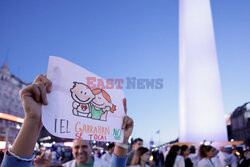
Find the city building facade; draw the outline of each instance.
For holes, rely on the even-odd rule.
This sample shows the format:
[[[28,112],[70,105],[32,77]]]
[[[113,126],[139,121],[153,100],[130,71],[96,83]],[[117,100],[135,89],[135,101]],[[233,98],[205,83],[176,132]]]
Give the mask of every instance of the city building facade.
[[[20,79],[10,73],[7,62],[4,62],[1,67],[0,70],[0,142],[4,143],[4,145],[7,140],[11,143],[13,142],[22,124],[24,116],[24,112],[22,106],[21,101],[19,97],[19,90],[24,86],[28,84],[24,82]]]
[[[244,141],[249,147],[250,143],[250,102],[246,103],[241,106],[237,107],[233,113],[232,112],[231,119],[231,139],[233,139],[235,141]]]

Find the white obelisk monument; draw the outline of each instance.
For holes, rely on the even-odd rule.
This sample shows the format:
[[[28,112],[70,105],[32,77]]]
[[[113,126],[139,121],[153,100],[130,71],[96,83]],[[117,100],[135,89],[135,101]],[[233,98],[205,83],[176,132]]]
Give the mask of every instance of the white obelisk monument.
[[[180,121],[179,142],[201,142],[205,139],[208,141],[214,141],[216,142],[227,141],[226,123],[224,117],[224,111],[222,97],[220,78],[215,43],[212,17],[210,4],[210,0],[179,0],[179,115]]]

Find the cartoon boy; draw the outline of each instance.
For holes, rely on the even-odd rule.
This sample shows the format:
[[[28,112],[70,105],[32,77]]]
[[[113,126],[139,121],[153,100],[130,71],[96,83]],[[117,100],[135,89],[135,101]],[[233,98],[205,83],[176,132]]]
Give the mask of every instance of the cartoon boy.
[[[116,110],[116,106],[111,103],[111,99],[107,92],[101,89],[97,88],[97,89],[92,90],[92,92],[95,96],[91,103],[91,114],[89,116],[93,119],[105,121],[107,120],[107,115],[108,111],[113,112]]]
[[[95,97],[91,90],[88,86],[83,83],[76,82],[72,82],[74,83],[73,88],[70,89],[71,93],[71,95],[74,101],[72,104],[73,108],[72,113],[73,111],[73,115],[85,117],[89,117],[87,116],[91,113],[90,104],[90,103]]]

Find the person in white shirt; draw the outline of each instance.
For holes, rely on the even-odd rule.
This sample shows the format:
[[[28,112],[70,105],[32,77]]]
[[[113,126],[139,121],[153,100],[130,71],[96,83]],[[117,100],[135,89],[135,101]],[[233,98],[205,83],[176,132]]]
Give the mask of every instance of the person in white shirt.
[[[200,157],[201,159],[198,164],[198,167],[215,167],[211,159],[214,157],[213,147],[211,146],[201,145],[199,151]]]
[[[188,157],[189,153],[189,147],[186,145],[182,145],[181,148],[181,155],[184,159],[185,165],[185,167],[193,167],[193,164],[190,158]]]
[[[214,158],[213,156],[212,161],[215,167],[222,167],[218,154],[218,150],[217,150],[214,148],[212,148],[213,154],[214,152]]]
[[[185,167],[185,161],[183,156],[179,155],[177,155],[175,160],[174,165],[173,167]]]
[[[221,147],[218,155],[221,162],[221,165],[224,167],[225,167],[230,164],[230,163],[231,159],[230,161],[231,158],[229,154],[227,153],[225,148],[223,147]]]
[[[111,164],[112,156],[112,155],[114,151],[114,143],[109,143],[108,147],[107,145],[108,150],[109,151],[105,153],[102,157],[102,159],[109,163],[110,164]]]
[[[238,165],[238,159],[236,155],[235,154],[237,150],[235,149],[233,149],[231,154],[230,155],[231,158],[229,159],[231,160],[230,163],[231,167],[237,167]]]
[[[200,158],[198,154],[198,150],[197,152],[195,146],[191,145],[193,146],[190,146],[190,150],[189,148],[190,152],[188,156],[191,160],[193,164],[193,167],[197,167],[198,165],[199,160],[200,162]]]
[[[134,156],[135,151],[140,147],[144,146],[143,145],[143,139],[139,138],[136,138],[133,142],[132,146],[132,150],[128,153],[128,156],[126,164],[127,166],[131,165],[132,160]]]
[[[183,167],[185,166],[185,162],[183,157],[181,155],[180,157],[181,150],[179,146],[177,145],[173,145],[170,150],[166,158],[165,165],[165,167]]]

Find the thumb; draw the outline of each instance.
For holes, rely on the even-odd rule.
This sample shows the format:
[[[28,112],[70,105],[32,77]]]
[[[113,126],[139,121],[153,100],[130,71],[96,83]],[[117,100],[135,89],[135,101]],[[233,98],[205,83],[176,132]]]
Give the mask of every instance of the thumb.
[[[123,101],[124,111],[127,116],[127,105],[126,98],[123,98]]]

